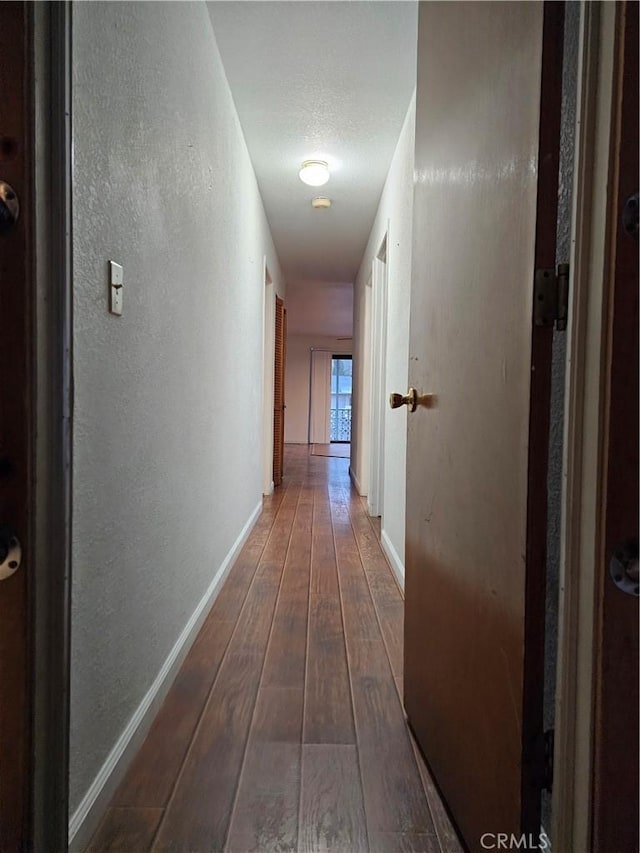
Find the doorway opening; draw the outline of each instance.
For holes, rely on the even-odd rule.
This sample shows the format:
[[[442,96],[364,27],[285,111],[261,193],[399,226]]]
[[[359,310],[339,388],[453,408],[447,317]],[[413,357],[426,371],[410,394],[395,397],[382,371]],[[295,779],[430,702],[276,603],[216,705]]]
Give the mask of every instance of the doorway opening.
[[[274,353],[273,438],[273,482],[276,487],[281,485],[283,477],[284,451],[284,421],[285,405],[284,392],[286,348],[286,311],[283,300],[276,296],[275,301],[275,338]]]
[[[352,388],[352,355],[333,355],[331,367],[330,421],[330,443],[346,444],[351,442]]]
[[[371,431],[368,502],[368,513],[375,518],[383,515],[384,466],[384,433],[386,390],[386,360],[387,316],[387,253],[388,231],[384,237],[373,263],[372,274],[372,306],[371,317],[372,325],[370,362],[371,368],[370,395],[370,419]]]
[[[275,351],[275,286],[267,266],[265,256],[264,263],[263,341],[263,460],[262,491],[264,495],[272,494],[274,486],[273,474],[274,460],[274,373]]]

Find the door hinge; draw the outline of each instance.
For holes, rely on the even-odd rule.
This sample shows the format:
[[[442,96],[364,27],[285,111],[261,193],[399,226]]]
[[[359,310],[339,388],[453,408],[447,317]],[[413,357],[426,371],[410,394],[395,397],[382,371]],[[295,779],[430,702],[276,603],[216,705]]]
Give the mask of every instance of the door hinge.
[[[552,269],[540,269],[535,271],[534,288],[534,322],[536,326],[555,327],[559,332],[567,329],[569,277],[569,264],[558,264],[557,272]]]
[[[552,791],[554,768],[554,728],[545,731],[543,737],[544,759],[542,786],[543,789],[549,792]]]

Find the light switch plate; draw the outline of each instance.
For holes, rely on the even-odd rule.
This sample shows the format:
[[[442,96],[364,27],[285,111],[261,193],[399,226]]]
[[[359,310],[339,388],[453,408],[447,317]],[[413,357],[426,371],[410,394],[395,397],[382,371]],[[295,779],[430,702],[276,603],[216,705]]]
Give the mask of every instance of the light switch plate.
[[[109,260],[109,310],[113,315],[121,316],[123,312],[123,267],[119,264]]]

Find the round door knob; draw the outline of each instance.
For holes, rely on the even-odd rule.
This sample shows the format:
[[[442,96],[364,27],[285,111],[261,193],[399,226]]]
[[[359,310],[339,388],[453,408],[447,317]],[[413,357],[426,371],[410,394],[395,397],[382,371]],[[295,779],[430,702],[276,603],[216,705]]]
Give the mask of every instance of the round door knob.
[[[0,525],[0,580],[4,580],[14,574],[20,566],[22,556],[21,545],[17,537],[11,528],[5,525]]]
[[[393,409],[399,408],[403,405],[409,407],[410,412],[415,412],[418,402],[418,395],[415,388],[410,388],[406,396],[399,393],[391,393],[389,399],[390,407]]]
[[[12,229],[18,219],[20,208],[18,197],[14,189],[5,180],[0,180],[0,234],[6,233]]]
[[[622,215],[622,224],[626,233],[638,242],[640,209],[640,204],[639,193],[637,192],[628,197],[623,208]]]
[[[617,547],[612,555],[609,566],[611,578],[620,590],[636,597],[640,595],[639,545],[637,538],[631,538]]]

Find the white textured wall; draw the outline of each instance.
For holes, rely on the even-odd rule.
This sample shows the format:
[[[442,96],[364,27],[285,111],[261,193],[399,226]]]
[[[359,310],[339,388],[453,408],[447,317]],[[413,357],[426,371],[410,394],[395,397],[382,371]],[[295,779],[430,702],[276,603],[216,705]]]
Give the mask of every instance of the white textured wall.
[[[289,443],[308,443],[310,373],[310,348],[330,350],[333,354],[350,354],[352,350],[352,342],[330,337],[306,335],[288,335],[287,342],[285,381],[285,401],[287,407],[285,413],[285,441]]]
[[[387,351],[384,399],[393,391],[406,393],[408,372],[413,198],[413,176],[415,129],[415,95],[411,100],[389,171],[376,216],[355,284],[354,301],[354,354],[356,424],[354,446],[352,452],[352,470],[357,480],[363,485],[368,483],[369,414],[367,401],[362,399],[367,384],[364,372],[367,368],[364,321],[365,311],[365,290],[371,273],[372,263],[388,228],[387,274],[388,278]],[[382,531],[384,548],[393,550],[396,568],[403,570],[405,537],[406,408],[393,411],[385,404],[385,445]]]
[[[74,168],[74,413],[71,770],[71,810],[75,809],[131,717],[260,498],[262,409],[263,256],[280,293],[283,283],[255,179],[204,3],[74,3],[73,50]],[[124,316],[118,319],[107,312],[106,262],[110,258],[124,264]]]

